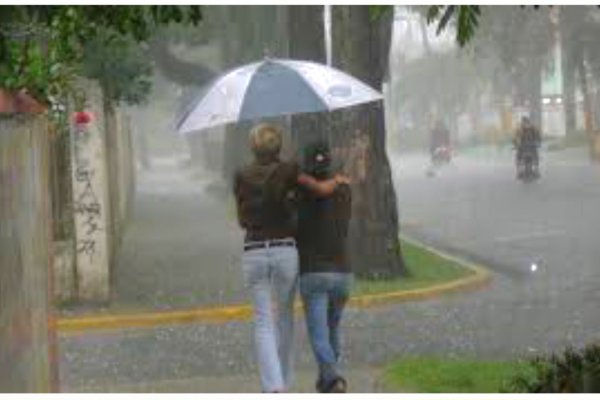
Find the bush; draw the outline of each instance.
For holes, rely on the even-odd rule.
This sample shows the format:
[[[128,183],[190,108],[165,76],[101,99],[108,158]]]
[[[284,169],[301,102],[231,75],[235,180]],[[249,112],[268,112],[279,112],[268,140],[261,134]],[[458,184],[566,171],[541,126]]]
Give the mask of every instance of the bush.
[[[532,369],[517,376],[511,381],[506,389],[510,392],[541,393],[600,393],[600,344],[591,344],[580,350],[568,348],[561,354],[553,354],[548,357],[538,357],[529,362]]]

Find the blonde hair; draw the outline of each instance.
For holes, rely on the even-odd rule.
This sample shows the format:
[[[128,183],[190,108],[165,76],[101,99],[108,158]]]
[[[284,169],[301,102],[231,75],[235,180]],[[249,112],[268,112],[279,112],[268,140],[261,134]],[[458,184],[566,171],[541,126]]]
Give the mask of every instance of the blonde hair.
[[[256,157],[260,158],[277,156],[281,150],[282,142],[282,134],[280,129],[274,125],[267,123],[261,123],[252,128],[250,135],[250,145],[252,150]]]

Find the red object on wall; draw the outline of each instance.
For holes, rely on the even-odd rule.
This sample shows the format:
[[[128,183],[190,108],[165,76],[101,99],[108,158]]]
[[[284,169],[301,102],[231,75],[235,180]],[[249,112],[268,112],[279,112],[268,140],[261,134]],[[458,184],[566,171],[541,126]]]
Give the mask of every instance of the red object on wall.
[[[80,112],[75,112],[73,115],[74,122],[77,124],[87,124],[92,121],[93,117],[91,113],[90,112],[82,111],[78,111]]]

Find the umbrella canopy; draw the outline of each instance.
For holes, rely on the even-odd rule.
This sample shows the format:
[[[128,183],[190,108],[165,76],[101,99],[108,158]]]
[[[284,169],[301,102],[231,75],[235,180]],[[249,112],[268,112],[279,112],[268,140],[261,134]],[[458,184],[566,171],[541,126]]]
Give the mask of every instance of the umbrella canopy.
[[[237,68],[219,77],[205,88],[202,93],[189,107],[180,120],[177,127],[180,134],[184,134],[224,124],[269,117],[301,113],[329,111],[382,99],[382,94],[355,78],[339,70],[315,62],[281,59],[268,59]]]

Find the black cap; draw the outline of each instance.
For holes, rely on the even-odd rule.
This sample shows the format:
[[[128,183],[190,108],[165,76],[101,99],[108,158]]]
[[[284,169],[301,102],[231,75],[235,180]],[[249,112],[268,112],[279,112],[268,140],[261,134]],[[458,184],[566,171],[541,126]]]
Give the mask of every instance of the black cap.
[[[316,141],[305,147],[304,154],[304,168],[308,173],[317,177],[326,177],[329,173],[331,162],[331,153],[329,144],[324,141]]]

